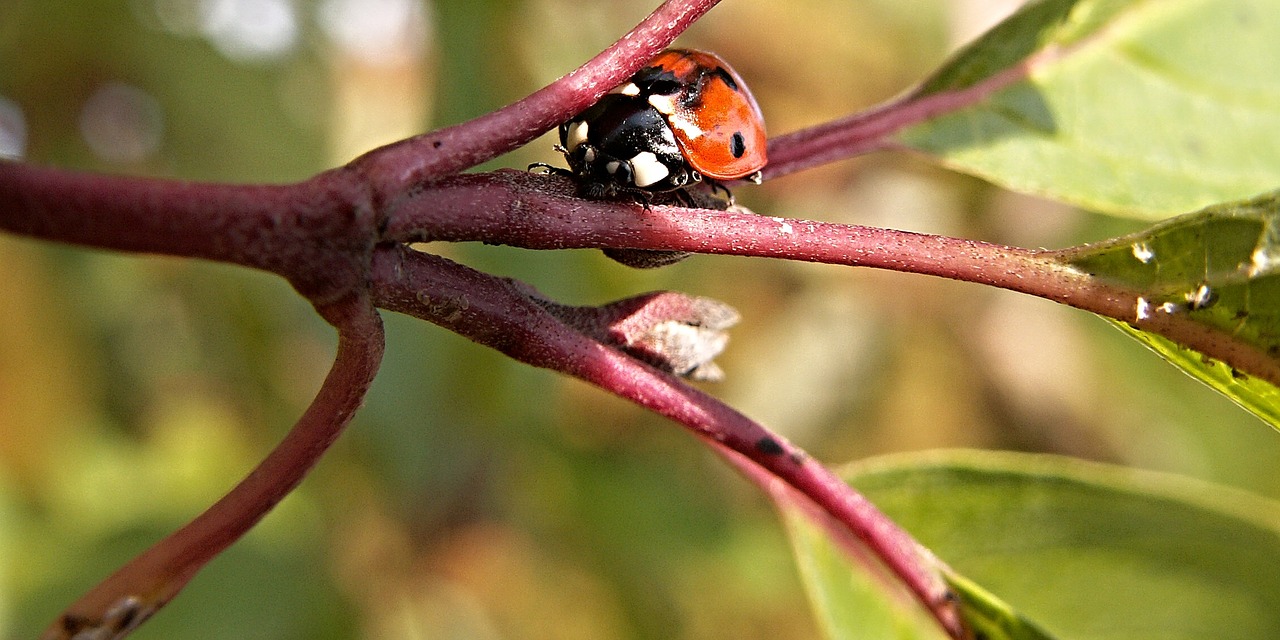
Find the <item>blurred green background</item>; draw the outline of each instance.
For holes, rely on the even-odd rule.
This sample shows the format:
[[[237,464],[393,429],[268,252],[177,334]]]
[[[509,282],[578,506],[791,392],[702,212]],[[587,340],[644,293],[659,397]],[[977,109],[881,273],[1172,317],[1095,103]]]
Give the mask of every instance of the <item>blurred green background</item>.
[[[677,427],[583,384],[515,363],[428,324],[388,314],[388,356],[363,411],[310,478],[248,537],[210,565],[138,638],[811,638],[815,633],[782,530],[766,500]],[[548,83],[614,40],[656,6],[655,2],[563,0],[134,0],[94,3],[65,0],[0,1],[0,153],[44,164],[106,172],[223,181],[296,181],[394,139],[480,115]],[[697,257],[652,273],[629,270],[590,251],[543,252],[459,244],[428,248],[479,268],[524,280],[569,304],[601,303],[652,289],[674,289],[724,300],[744,314],[722,363],[729,379],[705,388],[833,464],[891,451],[958,446],[1053,452],[1185,474],[1280,498],[1275,432],[1091,316],[1035,299],[919,276],[731,257]],[[263,456],[305,407],[331,362],[334,334],[282,280],[244,269],[172,258],[116,255],[1,236],[0,246],[0,638],[30,638],[64,606],[117,565],[206,507]],[[736,0],[714,10],[678,42],[719,52],[750,82],[775,135],[868,107],[909,87],[960,44],[1017,4],[1009,1]],[[894,227],[1037,247],[1060,247],[1134,230],[1140,226],[997,190],[909,155],[884,153],[737,190],[738,200],[764,214]],[[488,166],[557,162],[549,136]]]

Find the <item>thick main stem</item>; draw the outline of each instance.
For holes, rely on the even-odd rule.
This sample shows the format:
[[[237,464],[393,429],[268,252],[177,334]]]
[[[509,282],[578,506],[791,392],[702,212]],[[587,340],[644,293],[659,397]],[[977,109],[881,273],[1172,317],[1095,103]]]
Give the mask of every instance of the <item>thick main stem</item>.
[[[387,236],[399,240],[481,241],[536,249],[619,248],[753,256],[875,268],[928,275],[998,287],[1043,298],[1102,315],[1166,337],[1226,363],[1238,371],[1280,385],[1280,361],[1242,339],[1193,320],[1188,314],[1152,314],[1141,318],[1138,309],[1140,293],[1081,272],[1066,264],[1056,252],[1038,251],[966,239],[812,220],[766,217],[748,213],[587,201],[575,197],[571,186],[554,178],[503,169],[494,173],[457,176],[436,184],[429,197],[406,200],[389,212]]]

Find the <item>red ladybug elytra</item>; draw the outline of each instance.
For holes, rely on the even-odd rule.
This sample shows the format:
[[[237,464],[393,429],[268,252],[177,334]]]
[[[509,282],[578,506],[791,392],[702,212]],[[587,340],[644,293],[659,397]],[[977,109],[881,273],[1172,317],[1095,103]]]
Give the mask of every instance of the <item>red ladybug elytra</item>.
[[[740,76],[716,54],[688,49],[670,49],[659,54],[646,66],[579,115],[559,127],[560,147],[575,177],[587,195],[597,197],[628,193],[662,192],[680,189],[702,180],[719,181],[746,178],[758,182],[760,169],[767,163],[764,121],[757,103]]]

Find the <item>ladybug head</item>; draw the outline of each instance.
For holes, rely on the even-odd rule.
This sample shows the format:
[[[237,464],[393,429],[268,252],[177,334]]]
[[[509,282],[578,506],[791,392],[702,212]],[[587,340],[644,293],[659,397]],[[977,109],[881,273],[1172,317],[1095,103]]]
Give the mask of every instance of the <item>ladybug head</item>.
[[[575,118],[561,125],[559,132],[562,147],[571,171],[588,197],[610,196],[630,192],[658,192],[679,189],[702,177],[688,166],[663,115],[655,110],[647,101],[623,94],[610,94]]]

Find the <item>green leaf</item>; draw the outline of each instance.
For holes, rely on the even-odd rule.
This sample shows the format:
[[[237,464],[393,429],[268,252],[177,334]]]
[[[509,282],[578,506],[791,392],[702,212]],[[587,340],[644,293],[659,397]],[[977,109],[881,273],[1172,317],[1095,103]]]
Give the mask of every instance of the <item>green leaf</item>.
[[[946,640],[947,636],[936,622],[917,604],[911,600],[905,588],[887,578],[880,566],[865,558],[866,564],[854,563],[844,549],[831,540],[827,529],[811,520],[811,515],[792,504],[779,500],[795,554],[798,569],[809,596],[818,623],[826,638],[833,640],[856,640],[864,638],[880,640]]]
[[[1280,367],[1280,191],[1237,203],[1226,203],[1166,221],[1140,233],[1053,253],[1057,259],[1108,283],[1137,293],[1134,324],[1144,328],[1145,321],[1193,323],[1204,340],[1196,352],[1178,345],[1168,339],[1125,324],[1122,328],[1177,366],[1221,392],[1280,430],[1280,391],[1271,381],[1248,375],[1207,355]]]
[[[977,637],[987,640],[1049,640],[1053,638],[1031,621],[1022,616],[1008,604],[972,581],[953,571],[948,571],[946,577],[951,588],[958,596],[969,627]]]
[[[1181,346],[1159,335],[1139,330],[1127,324],[1116,322],[1116,326],[1150,348],[1166,360],[1224,395],[1280,431],[1280,389],[1265,380],[1242,374],[1237,370],[1223,363]]]
[[[945,98],[949,94],[1004,82],[1004,86],[982,100],[901,132],[898,141],[938,157],[943,163],[1018,191],[1046,196],[1103,212],[1155,219],[1222,201],[1240,199],[1280,185],[1280,75],[1274,68],[1280,57],[1280,3],[1269,0],[1049,0],[1030,4],[964,50],[921,86],[913,98]]]
[[[953,451],[893,456],[854,464],[844,475],[855,486],[955,570],[951,579],[971,624],[992,638],[1168,640],[1191,639],[1239,640],[1280,637],[1280,575],[1274,559],[1280,556],[1280,504],[1246,493],[1182,478],[1043,455]],[[819,542],[797,536],[796,552],[801,564],[819,565],[822,571],[801,571],[818,613],[833,638],[935,637],[881,634],[883,626],[860,628],[846,622],[877,604],[845,583],[867,580],[863,567],[841,554],[830,540]],[[794,511],[789,513],[792,532],[813,536],[818,529]]]

